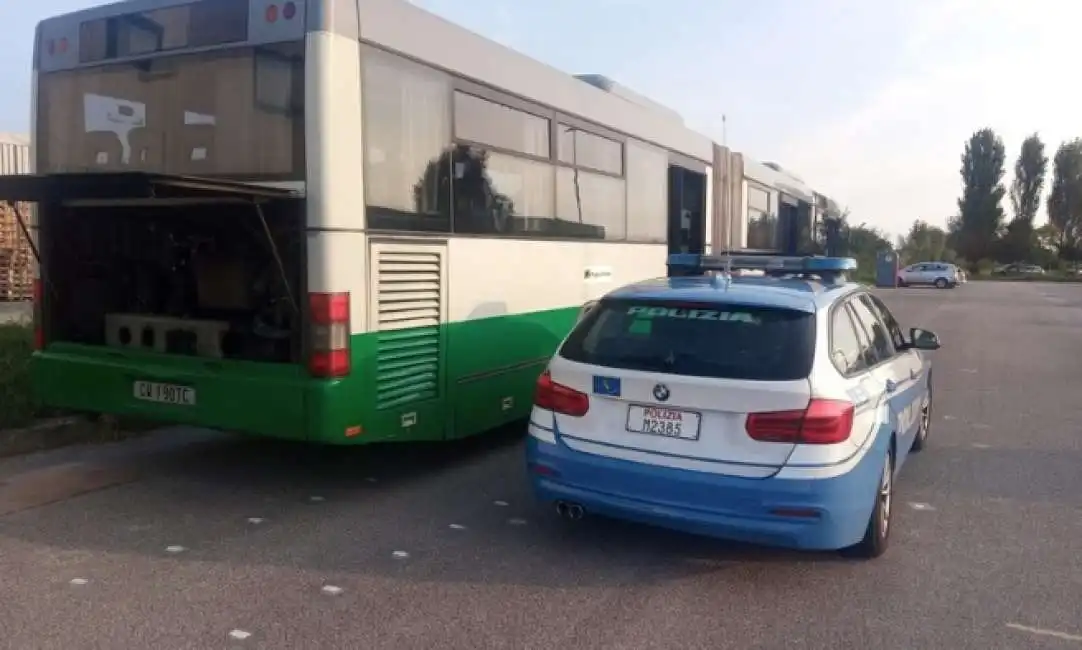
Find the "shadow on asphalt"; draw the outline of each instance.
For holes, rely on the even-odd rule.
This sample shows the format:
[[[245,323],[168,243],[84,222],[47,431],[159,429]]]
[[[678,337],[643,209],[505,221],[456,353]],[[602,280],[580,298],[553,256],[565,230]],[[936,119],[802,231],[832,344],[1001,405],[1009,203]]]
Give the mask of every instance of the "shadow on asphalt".
[[[225,437],[196,444],[148,462],[135,481],[0,518],[0,536],[59,550],[163,557],[165,546],[179,544],[190,550],[170,559],[227,564],[232,572],[245,565],[286,566],[335,575],[350,574],[439,583],[529,584],[556,587],[648,583],[672,580],[749,563],[815,564],[849,562],[836,553],[804,553],[747,546],[599,518],[570,522],[559,519],[550,507],[535,503],[527,486],[521,448],[522,425],[452,444],[327,448]],[[396,560],[392,554],[399,549],[411,554],[407,561]],[[266,519],[257,527],[247,520],[254,516]]]
[[[871,564],[846,560],[833,553],[811,554],[761,549],[634,525],[590,518],[573,525],[556,518],[550,508],[535,503],[526,483],[521,451],[521,424],[481,437],[450,444],[325,448],[221,436],[163,453],[147,453],[113,461],[140,468],[133,481],[0,518],[0,536],[56,552],[108,554],[228,567],[231,572],[249,567],[282,567],[347,578],[352,576],[420,583],[536,585],[556,588],[650,584],[717,572],[719,589],[738,580],[760,581],[763,589],[792,586],[823,570],[841,575],[870,572],[885,579],[900,566],[923,565],[922,550],[953,535],[966,538],[975,519],[992,531],[1000,524],[993,514],[970,511],[968,519],[946,506],[933,515],[899,508],[893,547],[886,557]],[[898,484],[900,501],[957,502],[1005,499],[1024,505],[1056,505],[1072,515],[1082,502],[1082,452],[1005,448],[974,449],[960,439],[964,433],[943,431],[927,451],[909,461]],[[967,301],[1001,303],[995,291],[886,290],[889,304],[902,310],[903,326],[917,317],[951,335],[947,312],[934,311],[937,305],[968,295]],[[960,425],[977,389],[983,389],[980,375],[963,374],[941,381],[942,396],[957,391],[950,399]],[[1069,358],[1059,347],[1026,359],[1053,369],[1039,376],[1060,376],[1053,360]],[[1025,417],[987,424],[1024,430],[1045,426],[1046,420]],[[168,557],[163,548],[177,543],[189,549],[182,555]],[[1020,305],[1045,300],[1038,295],[1012,297]],[[410,553],[405,561],[393,558],[395,550]],[[949,367],[968,368],[960,356]],[[951,364],[949,348],[937,357]],[[796,568],[768,571],[770,564]],[[1031,400],[1038,411],[1048,405]]]

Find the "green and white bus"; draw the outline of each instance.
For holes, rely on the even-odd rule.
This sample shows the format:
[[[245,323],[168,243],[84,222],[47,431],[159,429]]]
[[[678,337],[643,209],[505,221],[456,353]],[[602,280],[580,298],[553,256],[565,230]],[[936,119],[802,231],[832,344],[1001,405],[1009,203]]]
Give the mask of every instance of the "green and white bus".
[[[399,0],[130,0],[44,20],[38,27],[34,65],[33,175],[0,178],[0,199],[31,203],[28,223],[39,249],[34,374],[38,395],[49,406],[331,444],[461,438],[527,416],[536,379],[583,305],[617,285],[664,274],[669,251],[703,250],[721,225],[714,159],[724,150],[668,113],[601,79],[568,76]]]

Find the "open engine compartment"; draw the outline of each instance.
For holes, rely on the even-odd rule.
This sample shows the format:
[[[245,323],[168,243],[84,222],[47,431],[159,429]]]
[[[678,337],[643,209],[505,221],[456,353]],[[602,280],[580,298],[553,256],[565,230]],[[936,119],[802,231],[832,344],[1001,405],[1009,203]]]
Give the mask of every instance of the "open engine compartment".
[[[276,198],[256,202],[225,197],[216,199],[147,199],[136,201],[73,202],[41,206],[39,214],[41,249],[46,296],[43,315],[46,343],[65,342],[206,358],[297,364],[302,357],[302,316],[304,289],[304,199]]]

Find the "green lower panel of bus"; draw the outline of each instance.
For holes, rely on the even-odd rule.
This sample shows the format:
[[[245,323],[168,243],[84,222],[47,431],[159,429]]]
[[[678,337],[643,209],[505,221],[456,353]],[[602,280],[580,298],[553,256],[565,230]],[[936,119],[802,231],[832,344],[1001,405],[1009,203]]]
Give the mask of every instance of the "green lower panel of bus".
[[[340,380],[313,380],[301,366],[200,359],[120,351],[94,346],[58,343],[35,355],[33,370],[35,386],[41,401],[48,406],[98,413],[106,413],[241,432],[261,436],[336,444],[362,444],[380,441],[440,440],[470,436],[529,415],[535,380],[577,317],[578,307],[451,323],[438,327],[354,335],[352,342],[352,374]],[[164,387],[185,387],[184,404],[166,404],[146,398],[166,397],[176,402],[177,394],[154,393]]]

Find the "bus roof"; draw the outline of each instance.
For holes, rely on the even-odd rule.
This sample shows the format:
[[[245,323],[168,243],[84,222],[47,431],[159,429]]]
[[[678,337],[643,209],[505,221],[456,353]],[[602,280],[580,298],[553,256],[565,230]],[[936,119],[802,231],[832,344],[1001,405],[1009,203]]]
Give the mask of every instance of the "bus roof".
[[[713,160],[713,143],[710,138],[691,130],[670,113],[637,104],[474,33],[402,0],[362,0],[360,20],[362,40],[390,49],[498,89],[667,148],[710,165]]]
[[[459,26],[403,0],[311,0],[296,3],[301,8],[292,26],[280,20],[274,25],[263,25],[265,8],[281,0],[246,0],[249,19],[248,40],[229,45],[253,45],[302,38],[304,32],[331,32],[388,49],[470,80],[649,142],[711,166],[714,156],[714,144],[709,137],[688,129],[674,113],[628,99],[556,69]],[[87,21],[193,4],[199,0],[126,0],[47,19],[39,25],[34,68],[47,71],[79,67],[80,26]],[[64,53],[52,52],[45,62],[40,45],[47,40],[64,40]]]

